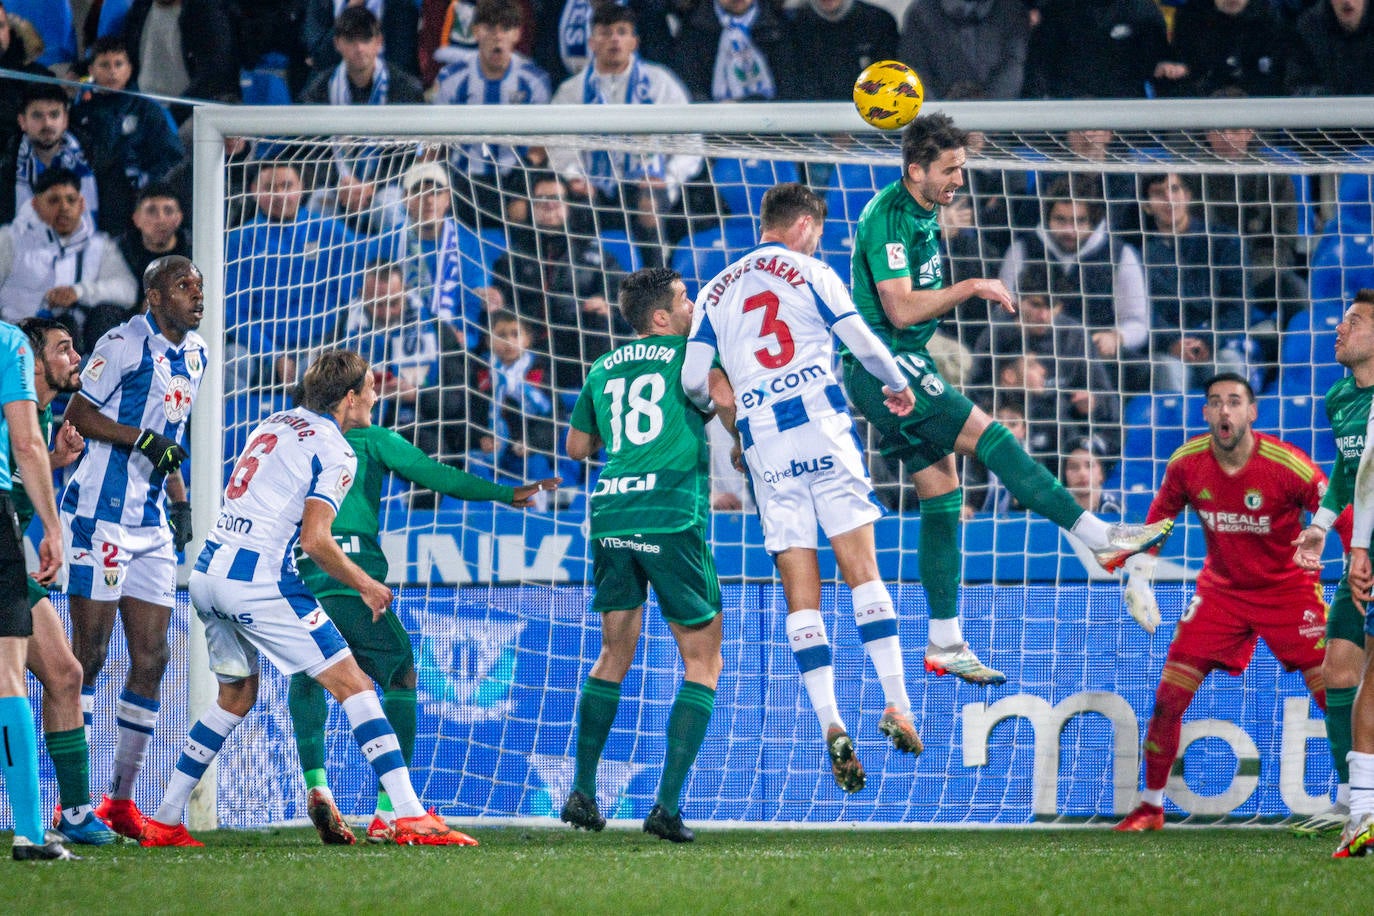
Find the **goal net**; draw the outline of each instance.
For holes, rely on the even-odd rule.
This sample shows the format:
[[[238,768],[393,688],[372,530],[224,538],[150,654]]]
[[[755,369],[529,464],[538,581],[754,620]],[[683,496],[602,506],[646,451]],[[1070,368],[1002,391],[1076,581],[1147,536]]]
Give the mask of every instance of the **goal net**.
[[[288,387],[321,348],[352,345],[373,359],[383,391],[377,419],[441,459],[504,482],[558,475],[564,482],[547,504],[525,511],[428,497],[397,478],[387,484],[381,519],[399,616],[411,633],[417,659],[420,727],[412,773],[424,802],[450,818],[555,818],[572,780],[577,692],[599,650],[598,622],[590,612],[586,502],[597,475],[562,454],[570,406],[588,361],[629,336],[615,317],[616,288],[625,271],[660,263],[681,271],[691,293],[755,241],[761,195],[776,181],[801,180],[824,192],[831,212],[819,253],[846,279],[857,216],[875,191],[901,176],[898,136],[866,129],[847,105],[564,109],[201,109],[197,114],[195,249],[212,303],[203,329],[224,372],[207,374],[196,413],[193,488],[199,528],[209,527],[227,471],[253,424],[287,402]],[[931,105],[979,132],[969,148],[968,185],[943,215],[949,276],[1003,276],[1021,299],[1057,311],[1048,346],[1039,328],[971,300],[945,319],[936,356],[946,377],[1021,433],[1029,451],[1113,517],[1141,520],[1173,449],[1203,428],[1198,381],[1215,367],[1241,370],[1261,391],[1258,428],[1281,435],[1328,464],[1334,453],[1319,401],[1342,371],[1331,355],[1335,326],[1356,288],[1374,285],[1367,105],[1237,102]],[[717,459],[710,535],[725,594],[725,663],[713,723],[684,795],[687,818],[725,823],[1004,824],[1117,817],[1137,800],[1141,740],[1173,625],[1187,604],[1204,551],[1200,528],[1186,517],[1164,551],[1157,590],[1166,625],[1150,638],[1125,615],[1120,590],[1052,524],[1021,511],[972,463],[965,464],[962,617],[968,643],[1009,682],[988,690],[922,672],[927,613],[918,573],[919,512],[909,483],[870,448],[875,487],[891,513],[877,524],[881,568],[897,602],[909,685],[926,750],[917,760],[892,751],[875,728],[883,699],[853,627],[848,595],[824,550],[825,600],[842,709],[869,777],[867,789],[848,797],[832,782],[823,743],[784,637],[784,603],[743,481]],[[1262,646],[1243,677],[1209,679],[1190,710],[1168,801],[1173,814],[1263,820],[1323,809],[1333,782],[1319,711]],[[600,808],[612,818],[642,819],[654,800],[668,713],[682,670],[653,604],[600,771]],[[220,825],[254,826],[304,817],[304,795],[280,676],[264,673],[261,702],[222,753],[202,811]],[[346,815],[370,814],[375,783],[337,710],[327,733],[331,784]],[[192,719],[213,694],[213,681],[191,661]],[[549,180],[573,161],[594,177],[584,185]],[[177,734],[149,767],[169,772]]]

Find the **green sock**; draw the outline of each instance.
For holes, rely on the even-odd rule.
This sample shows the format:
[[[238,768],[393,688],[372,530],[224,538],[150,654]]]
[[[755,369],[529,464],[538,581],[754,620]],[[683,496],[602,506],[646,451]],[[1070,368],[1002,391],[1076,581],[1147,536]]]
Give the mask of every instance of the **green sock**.
[[[388,794],[384,790],[380,790],[377,794],[376,811],[380,813],[390,813],[394,814],[394,809]]]
[[[576,753],[576,766],[574,780],[574,789],[594,798],[596,793],[596,771],[616,714],[620,698],[621,684],[588,676],[581,689],[577,716]]]
[[[61,806],[66,809],[90,804],[89,781],[89,749],[84,726],[66,731],[45,733],[45,741],[49,755],[52,760],[58,785]]]
[[[715,690],[699,683],[684,681],[680,687],[670,712],[667,728],[667,741],[664,766],[656,801],[671,815],[676,815],[679,810],[681,793],[688,773],[696,758],[707,731],[714,705]]]
[[[918,541],[918,568],[922,584],[926,592],[931,617],[935,619],[952,619],[958,617],[958,597],[962,568],[962,558],[959,527],[961,515],[962,493],[958,488],[949,493],[920,502],[920,525]]]
[[[1029,456],[1006,427],[994,421],[982,434],[976,445],[976,456],[1007,488],[1010,493],[1026,508],[1052,521],[1065,530],[1070,529],[1085,510],[1075,502],[1072,496],[1048,470]]]
[[[1347,755],[1352,748],[1352,710],[1358,687],[1328,688],[1326,692],[1326,708],[1325,712],[1326,730],[1334,767],[1340,784],[1348,784],[1350,780]]]
[[[325,763],[324,731],[328,713],[324,689],[312,678],[299,672],[291,677],[288,693],[288,708],[293,726],[300,764],[307,777],[307,789],[327,785],[323,778]],[[312,784],[309,776],[318,770],[319,782]]]

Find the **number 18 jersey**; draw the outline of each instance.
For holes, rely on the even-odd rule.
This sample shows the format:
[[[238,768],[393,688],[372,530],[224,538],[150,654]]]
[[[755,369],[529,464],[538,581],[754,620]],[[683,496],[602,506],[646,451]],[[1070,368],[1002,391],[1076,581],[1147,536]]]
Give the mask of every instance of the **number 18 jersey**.
[[[703,416],[690,402],[682,389],[681,374],[686,348],[685,337],[655,334],[620,347],[594,361],[571,415],[571,427],[602,439],[608,458],[591,496],[590,533],[593,538],[637,534],[670,533],[705,524],[709,497],[709,463]]]
[[[214,530],[210,533],[196,567],[198,571],[242,581],[280,581],[296,575],[294,552],[307,499],[322,499],[337,512],[356,475],[356,456],[333,419],[299,407],[268,416],[252,433],[230,476]]]

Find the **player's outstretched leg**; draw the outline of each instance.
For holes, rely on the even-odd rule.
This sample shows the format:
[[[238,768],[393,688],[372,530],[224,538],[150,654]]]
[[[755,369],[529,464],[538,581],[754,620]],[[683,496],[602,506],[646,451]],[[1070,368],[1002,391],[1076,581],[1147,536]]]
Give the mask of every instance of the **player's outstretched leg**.
[[[306,787],[306,810],[323,843],[327,845],[353,845],[357,837],[344,821],[336,806],[327,780],[324,749],[324,730],[328,712],[324,689],[310,676],[298,672],[291,677],[288,693],[288,706]]]
[[[1167,660],[1156,692],[1154,708],[1147,729],[1145,745],[1145,789],[1142,793],[1140,805],[1113,829],[1122,832],[1158,831],[1164,827],[1163,796],[1164,788],[1178,751],[1183,716],[1209,668],[1208,664],[1197,660],[1171,656]]]
[[[562,809],[559,819],[577,828],[599,832],[605,825],[605,818],[600,815],[596,800],[596,776],[600,759],[611,730],[620,700],[621,683],[590,676],[584,680],[580,693],[577,713],[576,742],[576,757],[573,790]]]
[[[912,717],[910,700],[906,688],[897,617],[890,594],[882,581],[874,578],[851,589],[854,617],[862,643],[883,689],[885,700],[885,710],[879,722],[879,731],[886,735],[897,749],[906,753],[919,754],[923,748]],[[838,558],[844,550],[843,541],[845,534],[830,540]],[[871,555],[871,528],[868,546]]]
[[[791,612],[786,617],[786,633],[807,694],[821,727],[836,782],[845,792],[856,792],[864,787],[864,773],[839,713],[835,692],[832,655],[823,619],[818,609],[805,609]]]
[[[977,439],[975,455],[1007,488],[1022,505],[1074,534],[1092,551],[1099,564],[1108,571],[1119,569],[1130,556],[1152,549],[1162,544],[1172,530],[1172,518],[1149,525],[1110,524],[1081,508],[1063,485],[1042,465],[1032,459],[1021,447],[1009,430],[1000,423],[991,422]]]
[[[647,832],[673,842],[693,842],[694,833],[683,824],[680,802],[682,789],[688,773],[696,758],[705,736],[714,707],[715,689],[705,684],[684,680],[679,689],[669,717],[664,768],[654,806],[642,827]],[[719,631],[718,617],[712,625]]]

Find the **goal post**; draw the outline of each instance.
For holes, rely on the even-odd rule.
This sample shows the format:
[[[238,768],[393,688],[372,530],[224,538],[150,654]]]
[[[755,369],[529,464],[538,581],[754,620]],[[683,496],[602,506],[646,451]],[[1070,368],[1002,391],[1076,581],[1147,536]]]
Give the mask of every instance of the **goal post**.
[[[782,635],[783,599],[749,512],[713,512],[711,538],[726,590],[726,661],[711,730],[687,789],[687,818],[732,823],[998,824],[1113,817],[1129,808],[1139,779],[1139,744],[1173,623],[1186,603],[1203,554],[1201,531],[1190,518],[1168,544],[1159,594],[1167,626],[1151,640],[1125,615],[1118,584],[1102,579],[1052,524],[1020,514],[975,513],[964,526],[964,629],[975,650],[1012,677],[1006,688],[979,689],[921,672],[926,613],[916,562],[917,513],[890,474],[882,486],[897,511],[879,523],[880,563],[898,604],[908,680],[927,752],[916,762],[889,751],[874,727],[882,697],[848,617],[849,599],[825,553],[825,617],[835,651],[840,702],[870,777],[869,790],[849,798],[831,783],[819,734]],[[571,481],[546,509],[524,513],[476,504],[416,508],[404,487],[387,489],[382,527],[400,614],[417,648],[421,728],[413,771],[423,800],[451,817],[508,822],[554,817],[570,785],[577,690],[600,645],[595,621],[586,614],[590,566],[584,523],[589,480]],[[859,205],[900,171],[899,136],[864,125],[850,104],[477,107],[199,107],[195,113],[194,257],[205,275],[206,312],[202,327],[212,368],[226,366],[226,340],[248,330],[226,319],[229,276],[257,276],[229,258],[237,227],[226,222],[226,204],[246,205],[245,164],[225,160],[225,137],[294,145],[296,158],[317,173],[363,146],[402,153],[424,143],[450,153],[463,146],[538,146],[630,156],[697,155],[706,165],[691,189],[718,203],[683,235],[598,234],[591,240],[627,268],[654,248],[695,285],[757,238],[757,200],[772,181],[795,175],[826,189],[831,225],[820,254],[845,275]],[[1160,171],[1294,176],[1333,189],[1347,176],[1374,172],[1374,117],[1367,99],[926,103],[981,135],[969,168],[993,176],[1096,172],[1134,176]],[[1209,682],[1194,704],[1169,802],[1186,814],[1263,820],[1321,809],[1330,778],[1319,718],[1300,683],[1263,650],[1243,678]],[[252,826],[303,817],[303,797],[281,678],[264,670],[261,703],[224,749],[224,764],[192,800],[192,826]],[[680,672],[669,635],[650,605],[643,642],[602,767],[602,810],[615,818],[642,818],[652,801],[667,714]],[[228,442],[284,396],[285,383],[255,367],[251,390],[213,370],[203,379],[192,429],[194,557],[217,516]],[[1259,428],[1288,436],[1323,458],[1319,380],[1340,373],[1328,348],[1330,307],[1296,327],[1273,330],[1278,345]],[[1197,395],[1145,391],[1123,407],[1121,449],[1135,479],[1116,471],[1128,516],[1139,519],[1173,446],[1200,429]],[[331,781],[346,815],[370,814],[371,775],[336,712],[328,736]],[[1332,221],[1331,236],[1309,227],[1291,241],[1339,290],[1363,269],[1357,232]],[[520,294],[519,282],[496,272],[543,249],[519,250],[512,223],[493,233],[471,230],[474,247],[456,255],[489,285]],[[1265,146],[1225,164],[1203,154],[1207,130],[1263,130]],[[212,703],[217,689],[193,621],[188,697],[190,722]],[[1114,130],[1117,146],[1104,161],[1080,161],[1062,138],[1068,131]],[[975,226],[976,260],[995,274],[1001,240],[1035,225]],[[302,282],[288,291],[327,313],[330,326],[347,322],[352,293],[331,299]],[[319,242],[355,292],[367,268],[362,253]],[[497,422],[490,394],[476,390],[464,421],[478,431]],[[1044,203],[1045,185],[1021,183],[1002,195],[1032,214]],[[1299,353],[1306,344],[1307,388],[1286,387],[1284,354]],[[563,408],[576,389],[553,390],[554,427],[565,431]],[[436,319],[422,306],[404,330],[423,336]],[[488,356],[471,351],[469,382],[491,369]],[[379,194],[371,215],[381,219],[404,202]],[[267,329],[294,318],[270,310],[252,320]],[[560,433],[540,457],[561,471]],[[481,209],[456,182],[450,203]],[[464,275],[459,294],[481,300],[485,293]],[[239,345],[236,367],[265,356]],[[580,310],[574,324],[549,335],[587,333]],[[409,266],[421,256],[378,244]],[[302,362],[329,338],[299,345]],[[1317,263],[1319,240],[1335,237],[1329,252]],[[482,461],[476,451],[442,458]]]

